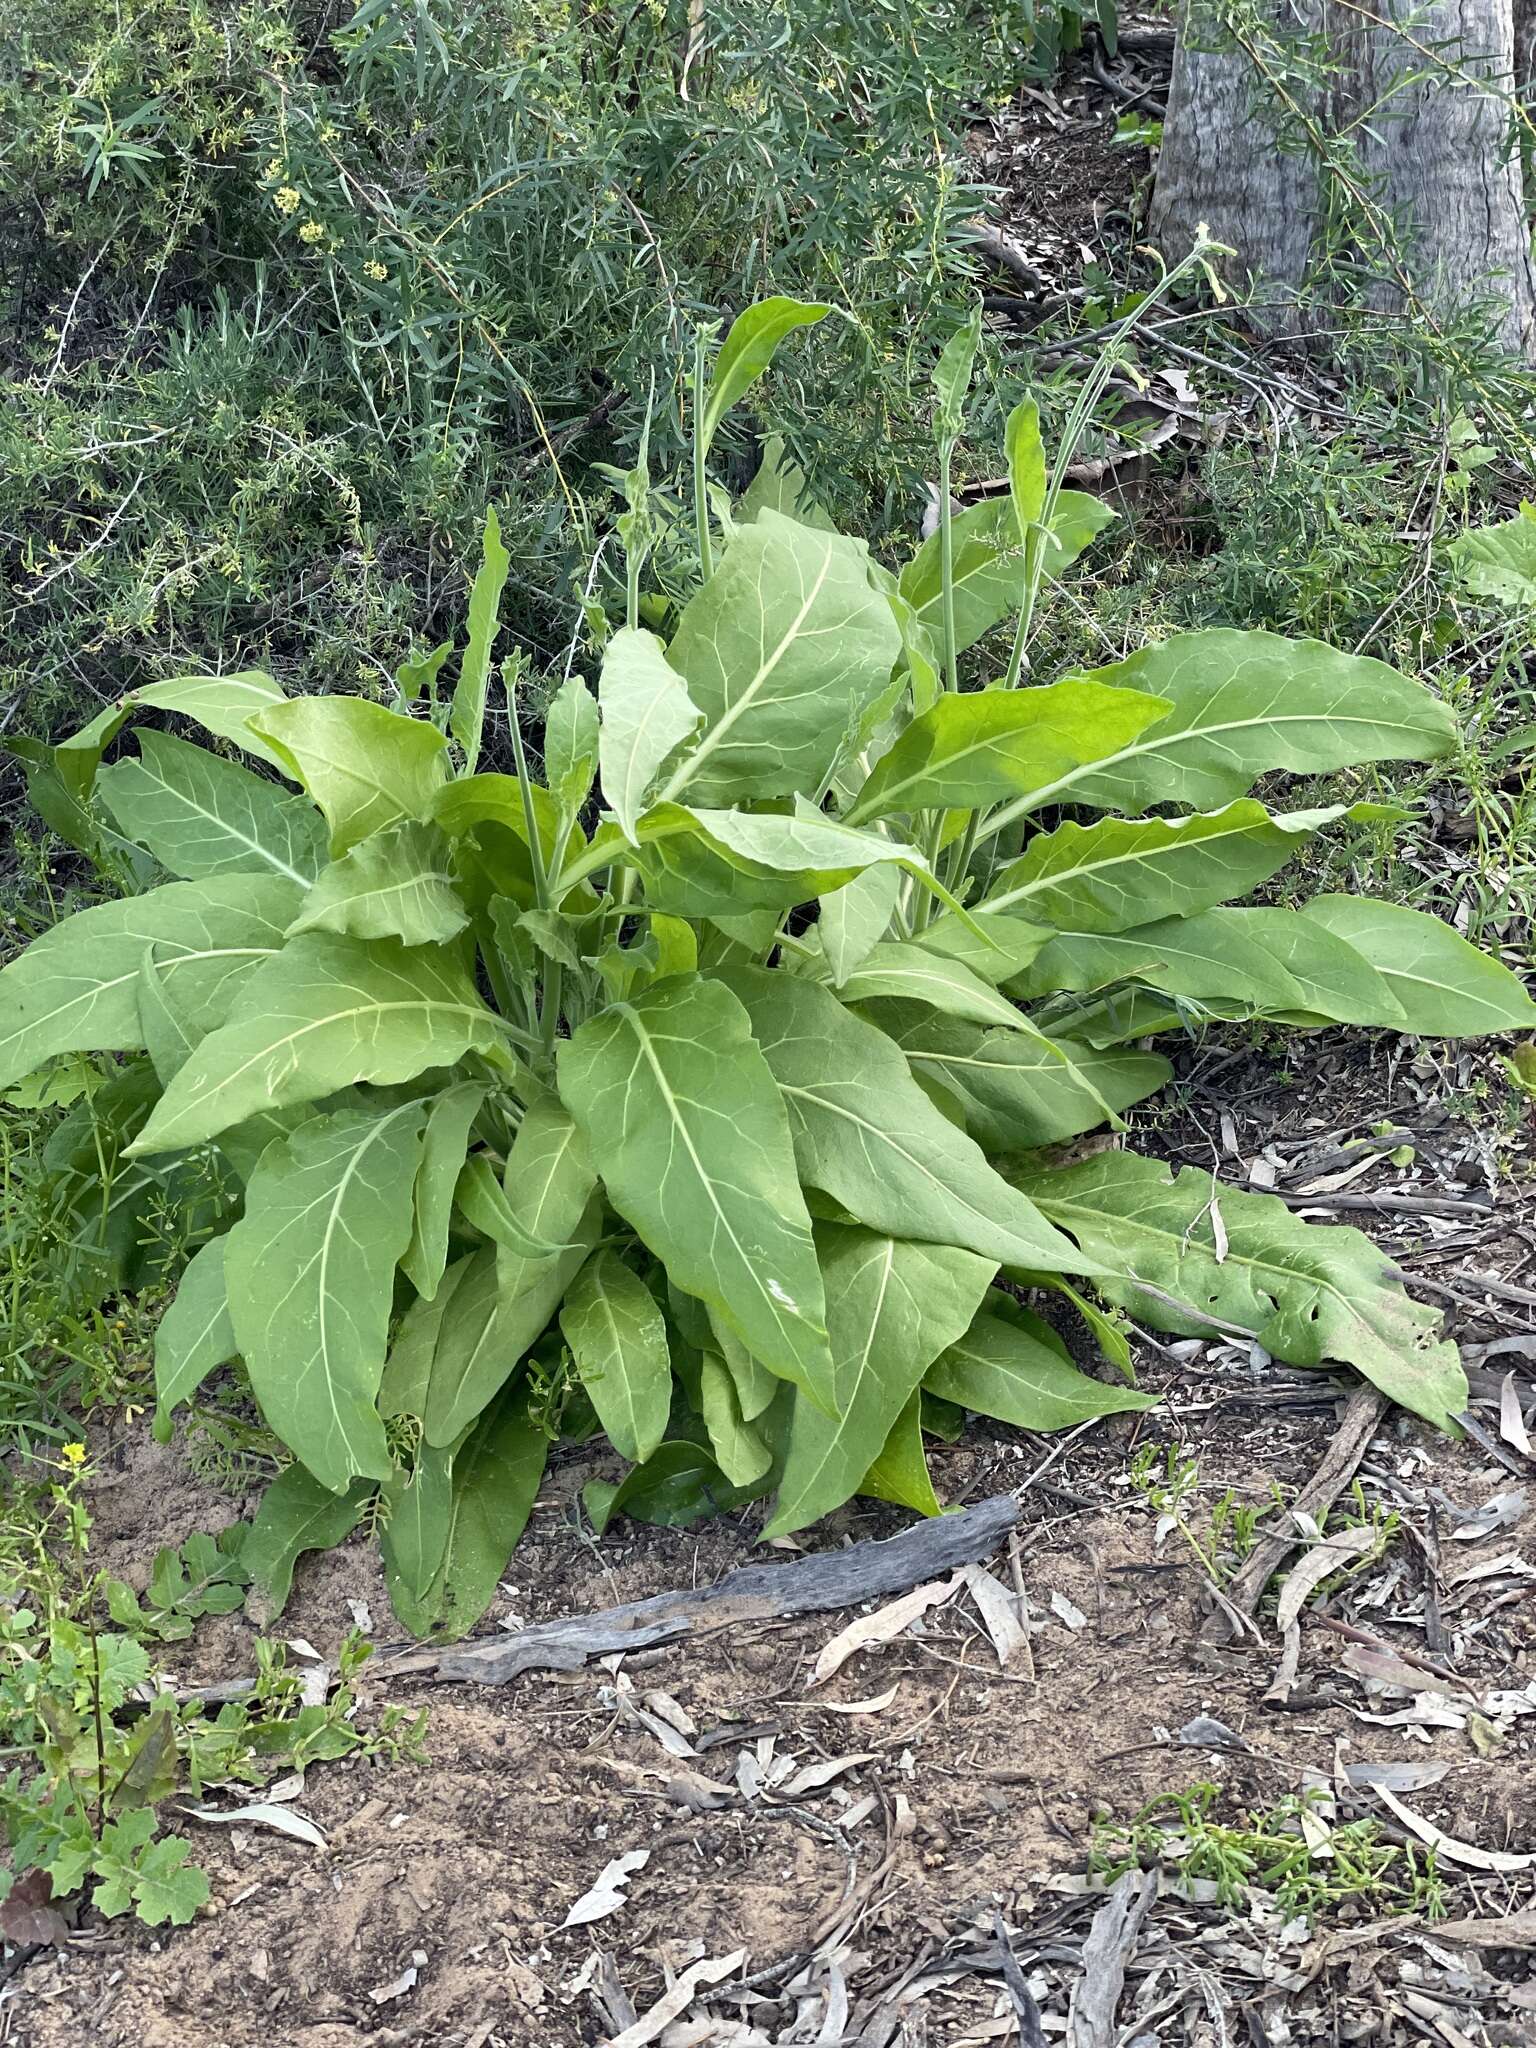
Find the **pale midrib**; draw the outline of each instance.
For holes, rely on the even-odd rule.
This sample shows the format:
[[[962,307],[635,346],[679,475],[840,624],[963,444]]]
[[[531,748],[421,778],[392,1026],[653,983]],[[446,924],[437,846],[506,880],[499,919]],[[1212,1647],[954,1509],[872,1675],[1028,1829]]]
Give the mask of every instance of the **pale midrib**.
[[[32,1018],[0,1040],[0,1051],[43,1026],[51,1026],[81,1004],[93,1004],[103,997],[131,982],[136,984],[141,967],[136,964],[132,970],[92,985],[53,1010]],[[261,958],[274,956],[280,947],[245,946],[211,948],[178,954],[172,959],[155,963],[160,974],[168,974],[178,967],[209,960],[245,957]],[[147,935],[143,943],[147,945],[176,943]]]
[[[368,1152],[397,1119],[420,1112],[420,1105],[412,1103],[389,1113],[372,1126],[352,1152],[331,1200],[321,1246],[318,1291],[320,1304],[318,1346],[326,1391],[330,1401],[336,1435],[351,1464],[351,1448],[335,1395],[335,1382],[330,1367],[329,1315],[328,1308],[331,1298],[329,1280],[331,1249],[344,1196]]]
[[[696,1178],[738,1258],[779,1328],[786,1329],[785,1320],[779,1304],[758,1279],[755,1265],[742,1246],[717,1196],[713,1179],[706,1171],[694,1145],[678,1100],[671,1089],[642,1020],[629,1006],[625,1006],[625,1015],[639,1042],[644,1057],[664,1100],[669,1118],[680,1137],[693,1167]],[[798,1364],[798,1348],[791,1346]],[[796,1315],[804,1317],[796,1303]]]
[[[697,749],[679,766],[662,791],[659,801],[673,801],[721,744],[739,718],[751,708],[798,634],[825,582],[832,564],[832,549],[828,546],[813,582],[798,611],[768,658],[762,662],[748,687],[707,733]]]
[[[1380,727],[1391,722],[1383,717],[1365,717],[1344,713],[1299,712],[1229,720],[1217,725],[1186,727],[1179,732],[1137,741],[1105,758],[1081,764],[1050,783],[1013,801],[984,827],[978,838],[984,840],[1052,800],[1081,781],[1117,770],[1143,756],[1172,753],[1178,745],[1210,739],[1232,732],[1290,725],[1312,725]],[[1265,771],[1259,768],[1248,778],[1250,785]]]
[[[250,833],[243,832],[221,814],[210,810],[182,791],[146,770],[146,777],[154,783],[172,803],[181,805],[186,811],[216,827],[220,833],[245,847],[275,870],[308,891],[313,883]]]
[[[1221,832],[1172,838],[1157,846],[1120,853],[1042,874],[1005,894],[987,898],[981,908],[993,912],[1004,910],[1033,896],[1123,867],[1144,866],[1163,857],[1178,859],[1193,849],[1214,849],[1233,839],[1252,838],[1271,826],[1286,831],[1278,818],[1267,814],[1234,825]],[[1301,834],[1292,835],[1299,841]]]
[[[481,1006],[433,998],[414,998],[408,1001],[359,1005],[347,1010],[334,1011],[266,1044],[236,1068],[178,1106],[178,1116],[184,1117],[235,1086],[255,1066],[280,1052],[297,1046],[312,1032],[328,1029],[361,1016],[382,1017],[400,1011],[431,1011],[497,1021]]]
[[[876,1299],[870,1316],[863,1346],[846,1403],[841,1410],[837,1426],[825,1440],[825,1450],[799,1488],[799,1501],[814,1495],[816,1486],[839,1453],[861,1388],[870,1367],[870,1361],[894,1271],[894,1241],[886,1239],[881,1259],[882,1271]],[[837,1392],[835,1384],[837,1362],[834,1357],[834,1400]],[[793,1511],[798,1503],[788,1503]]]

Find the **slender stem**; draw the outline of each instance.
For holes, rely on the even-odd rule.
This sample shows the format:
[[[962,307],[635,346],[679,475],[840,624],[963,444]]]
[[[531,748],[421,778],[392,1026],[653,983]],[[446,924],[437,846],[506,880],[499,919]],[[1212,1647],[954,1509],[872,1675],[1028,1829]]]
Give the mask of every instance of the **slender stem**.
[[[954,439],[946,437],[940,447],[940,493],[939,520],[945,671],[946,687],[952,695],[959,692],[957,631],[954,596],[953,509],[951,492]]]
[[[692,384],[693,413],[693,483],[698,550],[702,577],[707,581],[713,573],[713,558],[707,488],[706,456],[707,452],[703,428],[703,413],[705,382],[705,340],[702,332],[695,332]]]
[[[541,908],[550,908],[549,878],[545,863],[542,843],[532,797],[532,783],[528,768],[514,692],[509,681],[508,692],[508,721],[527,832],[536,899]]]

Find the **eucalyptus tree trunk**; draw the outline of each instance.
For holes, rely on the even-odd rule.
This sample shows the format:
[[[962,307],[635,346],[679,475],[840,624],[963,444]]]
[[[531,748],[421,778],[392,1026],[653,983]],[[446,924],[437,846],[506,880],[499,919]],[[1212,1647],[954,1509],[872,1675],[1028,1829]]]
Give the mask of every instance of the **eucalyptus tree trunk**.
[[[1516,133],[1514,0],[1259,0],[1245,9],[1216,0],[1185,0],[1152,208],[1152,232],[1170,258],[1184,253],[1200,223],[1237,251],[1238,272],[1257,286],[1259,325],[1294,335],[1326,322],[1327,291],[1314,296],[1310,315],[1299,295],[1341,259],[1364,277],[1364,304],[1433,324],[1472,305],[1494,303],[1491,321],[1505,347],[1536,354],[1536,295]],[[1531,0],[1519,0],[1524,42]]]

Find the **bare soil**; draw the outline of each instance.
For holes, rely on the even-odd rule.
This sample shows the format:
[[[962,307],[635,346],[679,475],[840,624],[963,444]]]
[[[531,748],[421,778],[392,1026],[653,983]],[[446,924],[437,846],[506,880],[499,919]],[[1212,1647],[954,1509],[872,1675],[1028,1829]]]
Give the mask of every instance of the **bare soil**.
[[[1447,1775],[1405,1802],[1429,1822],[1486,1851],[1536,1851],[1536,1712],[1487,1726],[1391,1724],[1415,1695],[1376,1684],[1338,1619],[1407,1657],[1443,1661],[1474,1700],[1536,1682],[1536,1515],[1467,1541],[1461,1519],[1497,1495],[1527,1490],[1532,1465],[1497,1435],[1503,1375],[1532,1409],[1531,1308],[1490,1295],[1472,1275],[1494,1273],[1516,1292],[1536,1247],[1521,1181],[1530,1130],[1467,1121],[1491,1062],[1393,1064],[1386,1049],[1316,1040],[1301,1085],[1282,1050],[1195,1049],[1147,1144],[1243,1176],[1266,1151],[1288,1172],[1382,1119],[1421,1129],[1411,1163],[1377,1165],[1348,1189],[1445,1204],[1446,1216],[1389,1211],[1375,1222],[1407,1265],[1453,1290],[1486,1443],[1444,1441],[1403,1415],[1388,1416],[1360,1468],[1363,1501],[1402,1520],[1382,1559],[1303,1620],[1301,1672],[1288,1711],[1264,1704],[1280,1653],[1273,1622],[1223,1648],[1202,1563],[1127,1474],[1139,1446],[1176,1444],[1198,1461],[1198,1488],[1181,1510],[1196,1535],[1223,1494],[1256,1504],[1305,1480],[1332,1440],[1343,1383],[1279,1368],[1239,1345],[1144,1345],[1140,1377],[1166,1404],[1061,1442],[980,1426],[932,1453],[938,1491],[952,1505],[1018,1489],[1033,1671],[1005,1668],[964,1596],[809,1690],[810,1666],[847,1614],[743,1628],[603,1666],[485,1689],[390,1676],[389,1609],[372,1548],[361,1541],[302,1564],[278,1631],[330,1655],[365,1602],[381,1642],[360,1709],[426,1704],[428,1766],[316,1766],[295,1805],[327,1831],[325,1851],[268,1832],[185,1823],[215,1894],[193,1926],[158,1934],[86,1913],[70,1947],[21,1971],[0,2011],[0,2037],[36,2048],[338,2048],[350,2043],[569,2044],[606,2041],[694,1961],[747,1951],[716,2004],[659,2036],[668,2043],[817,2039],[796,2014],[838,2025],[826,2041],[1013,2039],[992,1930],[998,1915],[1057,2036],[1100,1892],[1084,1885],[1097,1816],[1128,1820],[1157,1795],[1214,1782],[1230,1820],[1364,1761],[1444,1762]],[[1373,1922],[1355,1908],[1288,1930],[1264,1910],[1188,1899],[1167,1870],[1132,1967],[1126,1999],[1177,2008],[1146,2040],[1432,2040],[1501,2043],[1536,2039],[1530,1922],[1509,1948],[1455,1948],[1416,1923]],[[579,1453],[557,1459],[487,1630],[713,1581],[753,1553],[758,1511],[679,1532],[621,1523],[598,1544],[579,1520],[578,1488],[604,1462]],[[156,1545],[226,1521],[232,1508],[136,1425],[98,1446],[97,1534],[105,1564],[141,1579]],[[169,1660],[179,1683],[207,1683],[251,1670],[253,1625],[238,1616],[207,1624]],[[1502,1917],[1536,1902],[1531,1877],[1443,1867],[1452,1916]],[[560,1925],[612,1857],[647,1850],[618,1911],[587,1926]],[[809,1535],[816,1547],[891,1533],[901,1516],[860,1502]],[[682,1708],[690,1756],[673,1756],[635,1711],[655,1689]],[[797,1798],[779,1791],[807,1764],[854,1759]],[[1242,1748],[1178,1737],[1200,1715],[1222,1722]],[[841,2031],[832,1963],[864,2032]],[[1444,1648],[1429,1656],[1425,1594],[1433,1586]],[[1417,1703],[1446,1706],[1444,1685],[1426,1674]],[[1431,2028],[1413,1999],[1456,2029]]]

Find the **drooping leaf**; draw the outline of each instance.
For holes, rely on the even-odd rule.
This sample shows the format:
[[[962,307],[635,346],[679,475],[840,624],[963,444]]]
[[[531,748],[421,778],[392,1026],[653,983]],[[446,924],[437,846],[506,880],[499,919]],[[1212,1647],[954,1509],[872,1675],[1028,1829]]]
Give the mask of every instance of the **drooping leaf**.
[[[467,1149],[470,1129],[487,1095],[484,1083],[462,1082],[445,1089],[433,1099],[428,1112],[414,1190],[413,1228],[409,1245],[400,1263],[421,1297],[430,1300],[436,1295],[445,1267],[454,1196]]]
[[[990,890],[986,906],[995,911],[1012,909],[1066,931],[1116,933],[1163,918],[1190,915],[1247,892],[1282,868],[1319,827],[1341,813],[1317,811],[1270,814],[1260,802],[1243,798],[1218,811],[1171,819],[1104,819],[1085,826],[1070,822],[1036,836]]]
[[[798,327],[817,324],[832,308],[826,304],[776,296],[748,305],[733,322],[717,358],[698,428],[706,455],[722,419],[769,366],[780,343]]]
[[[599,749],[603,798],[627,839],[637,844],[637,827],[664,766],[699,726],[702,714],[690,698],[686,684],[653,633],[624,627],[614,634],[605,651],[598,689],[601,726]]]
[[[722,982],[701,979],[675,982],[613,1007],[582,1026],[559,1050],[559,1086],[615,1207],[663,1262],[676,1284],[715,1309],[764,1366],[801,1385],[830,1411],[831,1361],[827,1346],[822,1288],[783,1102],[740,1003]]]
[[[715,1460],[731,1485],[752,1486],[765,1477],[773,1463],[773,1450],[743,1412],[737,1381],[723,1358],[712,1352],[703,1353],[700,1365],[700,1411]]]
[[[239,1348],[266,1421],[320,1482],[341,1493],[354,1477],[388,1478],[392,1468],[376,1403],[386,1352],[393,1271],[411,1239],[412,1198],[426,1104],[412,1101],[386,1111],[348,1111],[312,1120],[263,1154],[247,1192],[245,1213],[227,1237],[225,1265],[230,1315]]]
[[[1060,1235],[990,1167],[978,1146],[940,1113],[914,1081],[900,1052],[882,1032],[852,1014],[825,987],[785,974],[740,967],[720,977],[745,1005],[757,1043],[786,1105],[800,1175],[874,1230],[933,1243],[962,1246],[1000,1263],[1014,1261],[1071,1271],[1086,1270]],[[766,1363],[772,1362],[748,1334],[749,1347]]]
[[[859,965],[888,930],[901,888],[901,872],[896,866],[887,864],[868,868],[851,881],[821,897],[816,929],[835,985]]]
[[[324,814],[331,830],[331,853],[338,858],[372,833],[401,820],[425,817],[446,776],[445,738],[435,727],[364,699],[331,696],[303,698],[271,706],[251,717],[250,729],[270,744],[285,771],[305,789]]]
[[[996,690],[944,696],[909,724],[871,771],[846,818],[854,825],[892,814],[953,807],[977,807],[1034,790],[1068,770],[1122,749],[1167,713],[1169,703],[1146,692],[1112,688],[1081,679],[1015,691]]]
[[[604,1211],[586,1148],[568,1111],[551,1096],[529,1107],[509,1153],[503,1191],[522,1224],[536,1237],[572,1244],[572,1250],[531,1259],[494,1246],[476,1255],[442,1331],[434,1358],[425,1414],[426,1440],[434,1445],[450,1445],[498,1391],[550,1319],[600,1233]]]
[[[99,774],[102,801],[123,836],[145,847],[169,871],[190,881],[237,873],[275,874],[304,888],[313,880],[326,858],[325,824],[312,804],[235,763],[168,735],[145,730],[138,735],[138,758],[122,759]]]
[[[950,911],[938,918],[919,934],[914,943],[927,953],[959,963],[993,987],[1024,970],[1053,936],[1049,926],[1035,925],[1023,919],[984,910],[963,918]]]
[[[1454,745],[1454,722],[1448,710],[1429,690],[1375,659],[1340,652],[1316,641],[1216,628],[1176,636],[1093,673],[1092,680],[1114,687],[1142,689],[1173,705],[1165,719],[1128,744],[1117,759],[1067,770],[1032,793],[1032,804],[1067,802],[1134,813],[1164,801],[1209,810],[1246,794],[1262,775],[1279,769],[1312,776],[1371,760],[1442,758]]]
[[[233,875],[198,883],[176,882],[121,901],[101,904],[60,920],[0,973],[0,1086],[9,1085],[52,1056],[68,1051],[131,1050],[144,1044],[138,1002],[140,969],[148,946],[156,946],[158,971],[173,983],[193,982],[201,1002],[213,1002],[226,975],[247,972],[273,954],[302,897],[300,886],[273,875]]]
[[[414,1516],[417,1574],[434,1557],[432,1574],[424,1590],[413,1597],[391,1579],[391,1599],[402,1622],[418,1635],[432,1630],[445,1640],[462,1636],[484,1614],[531,1513],[547,1459],[550,1439],[530,1420],[527,1386],[520,1382],[506,1389],[454,1452],[427,1452],[431,1464],[448,1461],[447,1485],[433,1478]],[[391,1548],[397,1568],[408,1556],[404,1524]]]
[[[960,1406],[1022,1428],[1045,1431],[1066,1428],[1101,1415],[1143,1410],[1155,1406],[1158,1398],[1091,1378],[1065,1359],[1057,1348],[1034,1335],[1024,1323],[994,1314],[980,1314],[967,1332],[938,1359],[923,1381],[926,1390]]]
[[[965,1332],[996,1272],[993,1260],[957,1247],[896,1239],[857,1227],[821,1223],[815,1232],[827,1291],[829,1333],[835,1369],[834,1394],[840,1418],[832,1424],[797,1393],[790,1418],[785,1462],[774,1515],[764,1534],[781,1536],[806,1526],[850,1498],[881,1453],[906,1404],[936,1357]]]
[[[944,1511],[932,1485],[923,1439],[922,1421],[924,1397],[920,1389],[915,1388],[893,1423],[879,1454],[859,1482],[859,1493],[900,1505],[930,1518]]]
[[[402,1316],[388,1353],[379,1392],[380,1413],[387,1419],[402,1415],[424,1419],[429,1386],[443,1322],[451,1299],[473,1263],[472,1255],[457,1260],[444,1271],[432,1296],[419,1295]]]
[[[516,1207],[504,1189],[489,1158],[482,1152],[475,1152],[463,1163],[455,1190],[455,1205],[466,1222],[501,1250],[517,1258],[540,1260],[574,1249],[572,1244],[542,1239],[522,1222]]]
[[[1094,1051],[1084,1045],[1042,1033],[1025,1036],[892,1005],[876,1008],[875,1019],[907,1056],[917,1075],[935,1078],[961,1103],[968,1131],[989,1154],[1012,1153],[1061,1142],[1095,1127],[1161,1088],[1173,1073],[1166,1059],[1153,1054]]]
[[[257,1111],[319,1099],[354,1082],[408,1082],[430,1067],[452,1065],[471,1049],[491,1054],[501,1046],[503,1031],[454,956],[435,947],[403,947],[395,940],[364,941],[313,932],[291,941],[247,982],[237,1017],[205,1038],[170,1084],[137,1143],[145,1154],[200,1143]]]
[[[492,648],[498,629],[500,600],[511,560],[501,541],[498,518],[494,507],[487,509],[481,564],[472,586],[468,611],[468,636],[449,716],[449,729],[465,755],[465,774],[474,775],[480,751]],[[418,808],[406,815],[422,815]]]
[[[566,813],[575,816],[587,799],[597,767],[599,748],[599,707],[581,676],[569,676],[551,699],[546,714],[543,751],[547,787]]]
[[[289,935],[320,929],[360,939],[395,938],[408,947],[447,942],[465,928],[469,918],[457,890],[447,841],[438,826],[413,820],[383,827],[324,869],[309,892]]]
[[[1307,922],[1347,942],[1382,976],[1403,1013],[1402,1029],[1427,1036],[1468,1036],[1536,1027],[1536,1006],[1516,975],[1463,939],[1443,920],[1401,905],[1352,896],[1332,895],[1312,899],[1300,913]]]
[[[394,1479],[385,1489],[382,1498],[388,1514],[380,1536],[380,1550],[391,1608],[402,1625],[419,1638],[431,1633],[441,1609],[433,1593],[441,1574],[453,1519],[453,1449],[421,1445],[411,1474]]]
[[[656,805],[639,824],[639,866],[650,902],[680,917],[732,918],[754,911],[780,911],[836,889],[870,866],[890,865],[917,874],[933,887],[932,875],[916,847],[870,832],[853,831],[814,811],[786,816],[714,810],[695,811],[679,805]]]
[[[268,1598],[274,1618],[286,1605],[297,1560],[308,1551],[331,1548],[342,1541],[358,1523],[375,1488],[368,1481],[358,1481],[341,1495],[324,1486],[300,1463],[286,1468],[268,1487],[240,1551],[241,1566]]]
[[[153,1428],[156,1441],[167,1444],[172,1436],[172,1410],[193,1393],[210,1372],[234,1358],[237,1346],[229,1314],[225,1270],[226,1237],[213,1238],[201,1247],[188,1264],[175,1297],[158,1324],[155,1337],[156,1404]]]
[[[881,942],[845,979],[840,992],[844,1001],[855,1004],[886,997],[921,1004],[941,1014],[1032,1036],[1035,1028],[1008,997],[973,972],[962,960],[938,954],[918,940]]]
[[[668,778],[662,795],[674,799],[687,787],[694,801],[705,805],[819,789],[843,744],[886,689],[901,640],[889,606],[870,584],[865,549],[842,536],[812,531],[767,510],[733,539],[717,571],[687,605],[667,653],[704,720],[701,736]]]
[[[1354,1228],[1304,1223],[1275,1197],[1227,1189],[1198,1169],[1173,1170],[1151,1159],[1115,1151],[1071,1167],[1027,1175],[1020,1181],[1049,1216],[1116,1269],[1095,1283],[1100,1293],[1155,1328],[1202,1336],[1217,1328],[1204,1315],[1250,1332],[1264,1350],[1292,1365],[1319,1366],[1334,1361],[1352,1365],[1399,1404],[1442,1427],[1466,1408],[1467,1388],[1455,1347],[1437,1337],[1439,1315],[1409,1299],[1382,1252]],[[1212,1204],[1220,1205],[1221,1244],[1212,1219]]]
[[[55,748],[45,750],[68,797],[80,805],[90,796],[104,751],[139,707],[164,708],[194,720],[213,736],[230,740],[276,768],[285,764],[245,723],[252,713],[285,701],[283,689],[269,676],[256,670],[222,676],[188,676],[142,686],[116,700]]]
[[[672,1375],[666,1325],[659,1306],[641,1278],[612,1250],[604,1250],[588,1259],[570,1286],[560,1310],[560,1328],[600,1422],[616,1449],[631,1463],[643,1463],[663,1440],[670,1411]]]

